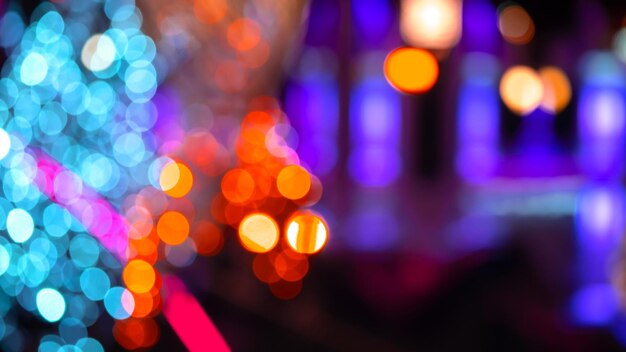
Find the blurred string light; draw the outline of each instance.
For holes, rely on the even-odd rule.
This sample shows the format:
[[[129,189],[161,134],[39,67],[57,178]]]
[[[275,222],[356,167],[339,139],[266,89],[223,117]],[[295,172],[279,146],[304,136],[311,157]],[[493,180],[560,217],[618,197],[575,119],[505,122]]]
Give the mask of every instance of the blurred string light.
[[[402,0],[401,5],[400,31],[406,42],[413,46],[418,47],[432,49],[448,49],[456,45],[460,39],[462,27],[462,0]]]
[[[528,44],[534,36],[535,32],[535,27],[534,22],[528,13],[523,7],[511,2],[507,2],[498,7],[498,27],[503,38],[511,44],[520,45]]]

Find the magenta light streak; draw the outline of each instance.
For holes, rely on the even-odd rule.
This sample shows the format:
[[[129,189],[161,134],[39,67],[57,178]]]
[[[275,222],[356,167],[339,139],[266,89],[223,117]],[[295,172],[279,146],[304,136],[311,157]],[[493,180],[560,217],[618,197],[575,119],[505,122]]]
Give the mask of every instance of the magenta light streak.
[[[196,299],[192,295],[188,293],[182,281],[176,277],[172,276],[165,276],[163,280],[164,292],[164,299],[163,314],[183,343],[190,352],[201,352],[205,351],[220,352],[227,352],[231,350],[215,326]]]
[[[53,201],[66,209],[85,227],[88,232],[101,242],[104,247],[113,254],[123,263],[127,262],[128,226],[124,219],[106,199],[102,197],[94,190],[83,184],[80,178],[41,150],[30,147],[29,152],[37,161],[38,172],[35,180],[35,184],[41,192]],[[228,346],[197,300],[187,292],[181,280],[171,275],[164,278],[165,293],[164,298],[164,315],[180,339],[191,352],[202,351],[213,351],[217,352],[230,351]]]
[[[104,247],[123,263],[127,260],[128,226],[122,216],[118,214],[111,204],[95,191],[84,184],[78,176],[65,168],[59,163],[44,152],[38,149],[30,148],[30,152],[37,161],[38,173],[34,182],[40,191],[53,201],[65,208],[83,225],[88,232],[101,242]]]

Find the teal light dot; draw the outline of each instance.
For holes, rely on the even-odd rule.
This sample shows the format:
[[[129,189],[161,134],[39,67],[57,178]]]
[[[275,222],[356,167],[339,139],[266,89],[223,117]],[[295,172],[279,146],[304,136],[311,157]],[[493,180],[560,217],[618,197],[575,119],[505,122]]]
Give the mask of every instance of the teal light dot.
[[[98,268],[88,268],[81,274],[80,279],[80,285],[82,290],[87,298],[94,301],[98,301],[104,299],[107,292],[110,288],[110,280],[107,274],[102,270]]]
[[[75,344],[79,340],[83,338],[87,337],[87,330],[84,324],[79,320],[75,318],[71,318],[65,317],[59,324],[59,334],[62,339],[66,342],[71,344]]]
[[[138,94],[143,94],[148,92],[156,86],[157,82],[156,75],[156,71],[151,63],[144,60],[140,60],[129,66],[125,73],[124,79],[126,84],[127,91]]]
[[[11,141],[10,137],[6,131],[4,129],[0,128],[0,160],[4,159],[8,154],[11,148]]]
[[[65,26],[63,19],[59,13],[54,11],[50,11],[43,15],[37,24],[36,31],[36,36],[39,41],[45,44],[53,43],[58,40],[61,36],[64,30]]]
[[[32,218],[29,213],[22,209],[17,208],[10,211],[7,217],[7,230],[10,236],[14,241],[18,243],[22,243],[28,240],[32,236],[34,229],[34,223]]]
[[[38,351],[39,352],[58,352],[61,347],[62,346],[53,341],[42,341],[39,346]]]
[[[113,89],[110,85],[103,81],[97,81],[90,84],[89,88],[91,99],[88,109],[89,112],[97,115],[104,114],[111,110],[116,99],[115,93]]]
[[[0,100],[5,102],[7,108],[12,107],[15,103],[17,99],[19,92],[18,87],[12,79],[8,78],[0,79]]]
[[[102,345],[96,340],[92,338],[87,337],[79,340],[76,344],[76,346],[80,348],[84,351],[95,352],[104,352],[104,349]]]
[[[38,84],[42,82],[45,78],[48,72],[48,64],[45,58],[41,54],[34,52],[32,52],[24,58],[20,70],[20,75],[21,81],[25,84],[29,86],[33,86]]]
[[[107,293],[104,298],[104,302],[105,308],[111,317],[115,319],[122,320],[127,318],[131,315],[134,310],[134,300],[132,294],[127,290],[121,287],[112,287]]]
[[[69,229],[72,223],[72,219],[70,214],[63,208],[56,204],[51,204],[45,208],[43,212],[43,225],[48,233],[50,235],[54,237],[60,237],[65,235]]]
[[[99,257],[100,250],[97,243],[95,239],[90,236],[82,235],[78,235],[71,240],[69,250],[72,260],[77,267],[82,268],[90,267],[94,265],[97,261]]]
[[[0,21],[0,46],[5,47],[10,47],[18,43],[23,34],[24,30],[24,23],[22,19],[18,13],[14,11],[8,11]]]
[[[36,300],[37,308],[42,317],[46,320],[50,322],[55,322],[61,319],[65,312],[66,304],[64,299],[62,295],[57,290],[49,288],[44,288],[37,293]]]
[[[9,252],[4,245],[0,245],[0,276],[4,274],[8,268],[9,266],[11,257]]]
[[[89,89],[83,84],[79,82],[73,82],[68,85],[64,90],[61,97],[61,103],[64,109],[70,114],[77,115],[85,112],[90,103],[91,98]]]
[[[46,258],[40,253],[26,253],[21,256],[18,262],[18,273],[20,278],[25,285],[32,288],[36,287],[42,284],[49,274],[50,265]]]
[[[135,133],[126,133],[117,138],[114,144],[114,155],[117,161],[123,166],[132,167],[140,163],[144,159],[145,151],[145,146],[141,137]]]
[[[58,135],[62,131],[65,126],[67,122],[67,114],[63,108],[59,103],[55,102],[51,102],[45,105],[41,110],[39,114],[39,119],[38,124],[41,131],[46,134],[51,136]]]

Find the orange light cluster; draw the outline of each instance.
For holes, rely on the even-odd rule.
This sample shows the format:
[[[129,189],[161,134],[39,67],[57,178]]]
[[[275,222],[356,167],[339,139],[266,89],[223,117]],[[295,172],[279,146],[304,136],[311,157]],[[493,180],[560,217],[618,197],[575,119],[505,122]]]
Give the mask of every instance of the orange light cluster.
[[[308,270],[308,255],[319,252],[324,246],[328,237],[328,228],[323,218],[313,212],[299,209],[319,202],[323,191],[320,180],[299,164],[298,154],[285,143],[276,143],[276,138],[283,138],[276,134],[276,125],[289,123],[274,99],[265,97],[253,100],[253,107],[243,120],[235,147],[237,159],[236,166],[225,174],[221,183],[221,194],[216,197],[212,207],[212,213],[215,219],[238,230],[239,241],[245,249],[256,254],[253,266],[254,273],[262,281],[267,283],[275,296],[285,299],[293,298],[299,293],[302,286],[301,282]]]
[[[114,327],[114,336],[120,345],[128,349],[147,349],[155,344],[159,336],[159,329],[154,319],[160,312],[162,307],[161,294],[161,274],[155,268],[156,263],[165,259],[167,250],[184,244],[188,245],[199,255],[211,256],[220,252],[224,243],[223,231],[217,224],[210,220],[210,209],[208,205],[204,208],[188,199],[193,194],[206,191],[219,175],[223,174],[229,163],[227,150],[208,131],[195,131],[188,134],[176,152],[177,157],[162,165],[158,173],[158,188],[146,187],[136,195],[129,196],[124,203],[123,209],[129,228],[128,260],[122,274],[123,282],[134,298],[134,308],[129,319],[117,321]]]

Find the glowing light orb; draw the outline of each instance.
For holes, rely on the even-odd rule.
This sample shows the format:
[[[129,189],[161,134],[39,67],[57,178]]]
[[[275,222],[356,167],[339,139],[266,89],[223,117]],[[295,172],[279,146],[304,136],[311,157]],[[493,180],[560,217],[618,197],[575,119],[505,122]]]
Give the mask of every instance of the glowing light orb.
[[[247,18],[242,18],[234,21],[228,26],[227,33],[227,39],[230,46],[239,51],[246,51],[255,47],[261,41],[260,28],[256,22]]]
[[[26,211],[22,209],[17,208],[10,211],[7,216],[6,221],[7,232],[8,232],[10,237],[17,243],[21,243],[25,242],[30,239],[33,233],[34,229],[34,223],[33,219],[30,214]]]
[[[104,298],[104,302],[105,308],[111,317],[118,320],[123,319],[129,318],[134,310],[135,304],[134,299],[132,293],[128,290],[121,287],[112,287],[107,293]]]
[[[544,89],[543,98],[540,105],[543,110],[553,113],[557,113],[563,110],[569,103],[571,99],[571,86],[568,78],[564,71],[557,67],[549,66],[539,70],[539,75],[543,83]]]
[[[244,203],[250,199],[255,189],[255,181],[252,176],[248,171],[241,169],[233,169],[225,174],[222,180],[221,187],[224,197],[228,200],[234,203]]]
[[[439,69],[438,64],[434,56],[429,52],[425,50],[416,48],[402,47],[395,50],[388,54],[384,64],[384,69],[385,75],[388,81],[393,87],[402,92],[415,94],[425,92],[431,89],[437,80],[439,73]]]
[[[37,293],[36,298],[36,303],[37,309],[41,315],[44,319],[50,322],[54,322],[58,321],[62,318],[64,314],[66,309],[66,305],[64,297],[60,294],[57,290],[49,288],[44,288]]]
[[[461,0],[404,0],[402,3],[402,9],[400,23],[400,30],[405,40],[413,46],[434,49],[445,49],[450,48],[457,44],[461,35],[462,21]]]
[[[228,10],[228,4],[226,0],[194,0],[194,13],[196,17],[202,22],[206,24],[214,24],[218,22],[224,18]]]
[[[287,235],[287,242],[292,249],[299,253],[306,254],[313,254],[319,252],[325,245],[328,239],[328,227],[322,218],[310,212],[298,212],[287,221],[286,231]]]
[[[10,137],[6,131],[4,129],[0,128],[0,160],[4,159],[8,154],[10,150],[11,146],[11,141]]]
[[[25,85],[32,86],[36,85],[42,82],[46,77],[48,73],[48,64],[45,58],[41,54],[34,52],[32,52],[25,57],[20,68],[20,77],[22,81]]]
[[[81,53],[81,61],[86,68],[92,71],[104,71],[112,65],[116,58],[116,49],[115,44],[111,38],[104,34],[95,34],[86,41]]]
[[[145,293],[150,291],[154,287],[156,276],[154,269],[148,262],[138,259],[129,261],[123,272],[123,280],[129,290],[135,293]]]
[[[518,5],[509,5],[500,10],[498,20],[498,27],[501,34],[506,41],[512,44],[521,45],[529,43],[533,38],[535,31],[535,26],[532,19],[525,9]]]
[[[160,174],[159,183],[163,191],[170,196],[176,198],[184,197],[191,190],[193,183],[193,175],[189,168],[182,163],[170,162],[164,166]]]
[[[178,245],[184,242],[189,237],[190,226],[188,221],[183,214],[175,211],[168,211],[161,216],[157,224],[157,233],[159,237],[164,243],[172,245]]]
[[[312,186],[311,176],[306,169],[297,165],[290,165],[283,168],[279,173],[277,177],[277,187],[279,191],[285,198],[294,200],[303,198],[307,195]]]
[[[544,93],[543,83],[540,77],[532,68],[525,66],[515,66],[506,70],[500,81],[500,95],[506,106],[512,111],[520,115],[525,115],[531,112],[537,108],[543,99]]]
[[[240,241],[247,250],[257,253],[264,253],[269,251],[275,247],[278,242],[279,236],[279,229],[277,224],[272,218],[267,215],[259,213],[254,213],[244,218],[241,222],[238,230]]]

